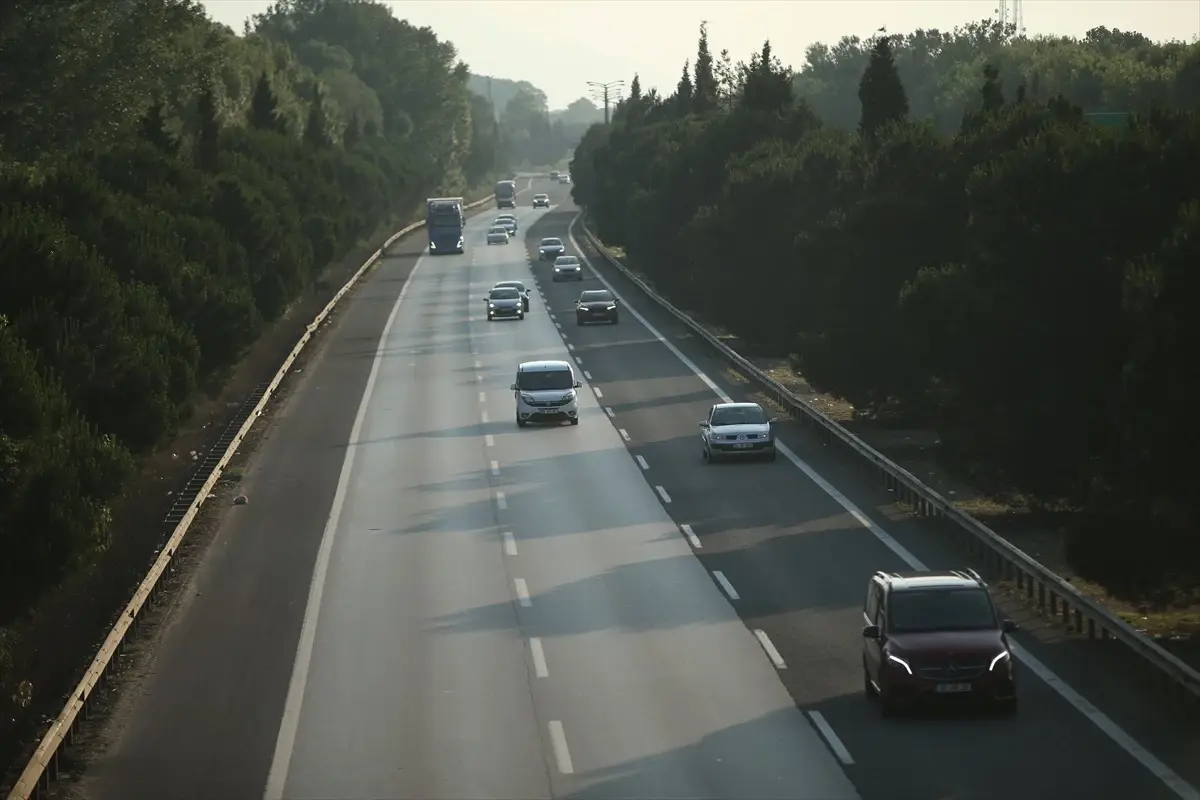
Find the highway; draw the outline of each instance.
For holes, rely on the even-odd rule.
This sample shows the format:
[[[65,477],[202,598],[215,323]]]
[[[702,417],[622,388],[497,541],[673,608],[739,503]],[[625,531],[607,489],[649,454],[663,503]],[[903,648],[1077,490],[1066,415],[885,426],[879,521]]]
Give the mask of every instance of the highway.
[[[1193,798],[1200,765],[1197,734],[1179,730],[1132,688],[1120,698],[1089,663],[1020,635],[1022,707],[1015,717],[923,715],[884,721],[862,694],[859,611],[871,571],[906,568],[904,554],[932,567],[960,566],[921,521],[891,515],[868,479],[784,425],[783,439],[811,476],[791,462],[708,466],[701,462],[697,423],[720,394],[735,395],[716,362],[611,270],[586,269],[583,283],[553,284],[546,265],[528,262],[541,235],[564,238],[575,213],[564,187],[538,182],[556,206],[534,212],[522,193],[521,236],[507,247],[482,244],[491,213],[471,218],[464,256],[421,257],[421,234],[404,241],[353,295],[272,424],[241,484],[251,503],[229,512],[189,590],[160,635],[154,663],[112,722],[108,746],[76,788],[79,798],[357,800],[361,798],[793,798],[797,800],[1047,798]],[[579,426],[516,428],[510,384],[520,360],[571,358],[583,382]],[[481,299],[493,283],[507,278],[538,282],[526,320],[486,322]],[[576,327],[570,307],[582,288],[616,288],[626,303],[618,326]],[[1073,693],[1077,684],[1103,717]]]

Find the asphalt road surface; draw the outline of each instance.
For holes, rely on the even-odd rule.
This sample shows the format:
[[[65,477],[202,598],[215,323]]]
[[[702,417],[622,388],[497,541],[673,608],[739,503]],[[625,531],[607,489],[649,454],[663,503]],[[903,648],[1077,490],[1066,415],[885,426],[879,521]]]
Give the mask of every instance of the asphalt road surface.
[[[581,389],[581,425],[516,428],[510,383],[520,360],[570,357],[570,344],[537,296],[526,320],[487,323],[481,298],[495,281],[533,277],[520,239],[507,246],[485,246],[486,214],[471,220],[464,256],[418,257],[408,242],[355,294],[262,444],[242,483],[251,503],[231,513],[196,575],[194,589],[166,626],[155,663],[84,783],[90,798],[356,800],[360,798],[783,798],[839,800],[859,797],[823,719],[799,711],[779,678],[772,641],[748,626],[696,556],[596,395]],[[555,211],[532,211],[525,192],[519,212],[523,232]],[[566,192],[545,184],[558,201]]]
[[[545,301],[606,412],[675,520],[693,539],[694,551],[750,627],[768,635],[786,668],[779,672],[799,707],[835,736],[841,760],[864,798],[911,798],[1195,798],[1200,771],[1200,734],[1164,712],[1162,702],[1114,670],[1097,645],[1043,642],[1018,634],[1021,711],[1013,718],[984,715],[924,715],[886,721],[863,695],[859,630],[867,578],[874,570],[965,567],[929,523],[897,511],[868,476],[788,423],[781,426],[781,437],[795,457],[768,463],[706,465],[702,460],[697,423],[720,398],[746,399],[745,392],[706,347],[615,270],[594,258],[582,283],[552,283],[548,264],[533,267]],[[581,290],[614,288],[624,303],[620,325],[576,325],[571,306]],[[531,245],[540,235],[567,238],[574,211],[564,203],[530,229]]]

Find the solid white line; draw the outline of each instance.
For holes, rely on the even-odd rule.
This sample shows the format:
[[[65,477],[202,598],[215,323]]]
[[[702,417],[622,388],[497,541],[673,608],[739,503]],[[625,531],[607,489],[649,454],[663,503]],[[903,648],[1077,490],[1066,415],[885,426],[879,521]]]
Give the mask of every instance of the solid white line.
[[[515,588],[519,603],[523,607],[531,607],[532,603],[526,582],[523,578],[515,578],[514,581]]]
[[[645,458],[639,454],[635,456],[636,461],[643,470],[649,470],[649,465]]]
[[[603,398],[603,393],[600,388],[597,387],[593,387],[593,390],[597,398]]]
[[[492,476],[499,476],[499,465],[497,461],[493,460],[490,463],[490,467]]]
[[[1096,726],[1099,730],[1184,800],[1200,800],[1200,792],[1139,743],[1113,720],[1098,709],[1045,665],[1013,641],[1010,648],[1015,656],[1062,698]],[[925,565],[787,446],[777,442],[777,450],[861,524],[885,546],[915,571],[929,571]],[[635,319],[724,402],[732,402],[732,398],[692,361],[668,340],[619,293],[606,278],[593,268],[592,273],[620,302]],[[586,265],[592,267],[571,231],[573,220],[568,227],[568,238]]]
[[[515,538],[512,532],[508,531],[503,531],[502,535],[504,543],[506,555],[511,556],[517,556],[518,552]]]
[[[809,711],[808,714],[818,731],[826,741],[833,753],[844,766],[850,766],[855,763],[849,751],[826,720],[820,711]]]
[[[629,433],[624,429],[619,429],[619,432],[624,441],[629,442],[631,441]]]
[[[542,644],[540,638],[534,637],[530,637],[530,644],[531,654],[535,669],[535,673],[537,677],[542,678],[548,677],[548,669]]]
[[[565,735],[561,721],[549,721],[549,732],[558,768],[561,774],[573,774],[574,770]]]
[[[615,418],[615,414],[611,407],[605,407],[604,410],[607,415],[611,418]]]
[[[669,504],[672,502],[670,497],[663,486],[657,484],[654,488],[664,503]]]
[[[507,509],[507,503],[505,493],[502,491],[496,491],[495,496],[496,502],[499,509],[503,510]]]
[[[489,434],[485,434],[485,445],[491,447],[495,444],[493,435]]]
[[[721,571],[713,571],[714,577],[731,600],[739,600],[740,596],[726,577]]]
[[[489,418],[488,414],[486,410],[481,412],[481,422],[485,424],[489,422]]]
[[[485,403],[486,401],[486,396],[485,392],[479,392],[478,397],[480,403]]]
[[[264,793],[265,800],[282,800],[294,748],[315,641],[315,635],[332,553],[355,459],[366,414],[375,389],[387,342],[403,302],[425,258],[420,256],[402,287],[380,335],[369,376],[353,424],[328,519],[324,528],[314,568],[282,716]]]
[[[779,652],[764,631],[760,629],[754,629],[753,632],[762,647],[776,668],[781,670],[786,668],[786,664]]]
[[[693,548],[702,549],[702,545],[700,541],[689,524],[680,525],[681,530]]]

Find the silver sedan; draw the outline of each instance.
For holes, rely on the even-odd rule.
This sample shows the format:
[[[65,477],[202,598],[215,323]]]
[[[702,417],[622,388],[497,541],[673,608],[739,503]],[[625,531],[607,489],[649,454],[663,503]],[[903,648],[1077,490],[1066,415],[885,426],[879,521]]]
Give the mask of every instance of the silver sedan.
[[[708,418],[700,422],[703,457],[710,464],[721,458],[729,457],[734,458],[757,457],[772,461],[777,457],[773,427],[773,419],[768,417],[763,408],[757,403],[722,403],[711,406]]]

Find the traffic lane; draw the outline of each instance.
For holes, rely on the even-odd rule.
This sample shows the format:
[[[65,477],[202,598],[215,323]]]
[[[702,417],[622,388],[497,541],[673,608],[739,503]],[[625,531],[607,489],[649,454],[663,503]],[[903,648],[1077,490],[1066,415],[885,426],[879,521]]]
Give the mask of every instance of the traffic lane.
[[[487,474],[497,495],[497,515],[514,582],[519,580],[526,594],[514,621],[511,602],[500,601],[448,616],[441,623],[446,635],[500,630],[521,634],[535,651],[535,694],[545,723],[556,722],[570,754],[571,772],[560,772],[555,795],[573,797],[788,797],[821,799],[857,796],[833,755],[791,701],[763,651],[693,555],[587,388],[580,394],[581,424],[517,428],[513,421],[492,437]],[[508,387],[515,364],[531,357],[569,359],[560,333],[545,313],[533,313],[522,323],[502,326],[477,319],[471,324],[481,363],[509,364],[508,373],[481,381],[481,419],[510,418],[513,401]],[[498,278],[500,266],[474,264],[483,283]]]
[[[382,362],[366,412],[332,548],[285,793],[288,799],[550,797],[541,738],[534,711],[522,642],[504,630],[479,631],[451,637],[434,634],[436,620],[481,605],[503,605],[513,617],[511,587],[499,548],[481,438],[411,436],[428,430],[458,430],[479,421],[476,398],[462,388],[458,370],[472,363],[462,297],[469,282],[469,264],[437,260],[437,268],[413,278],[407,300],[438,317],[431,325],[402,308],[385,346],[395,351],[421,353]]]
[[[1001,605],[1028,629],[1017,640],[1034,657],[1074,691],[1082,713],[1090,714],[1090,703],[1101,705],[1117,737],[1128,736],[1145,748],[1164,763],[1194,786],[1200,786],[1200,736],[1194,716],[1184,704],[1169,706],[1159,688],[1136,663],[1133,656],[1108,641],[1069,636],[1021,602],[1009,599],[1000,591]],[[779,438],[901,545],[932,569],[961,567],[971,557],[963,546],[962,532],[944,520],[915,517],[890,494],[860,462],[839,447],[827,447],[812,430],[784,418],[778,428]],[[632,283],[599,259],[589,256],[593,265],[659,332],[735,400],[756,399],[748,384],[733,377],[725,363],[689,329],[647,298]]]
[[[259,800],[273,750],[315,556],[341,468],[342,452],[372,363],[357,356],[368,342],[377,341],[398,291],[411,272],[425,244],[421,235],[403,238],[332,315],[327,332],[314,342],[303,373],[293,376],[287,399],[267,412],[269,426],[241,478],[239,490],[250,502],[226,515],[171,615],[157,634],[151,666],[137,684],[128,686],[99,738],[109,744],[88,765],[78,788],[94,798],[153,797],[169,800],[206,800],[213,797]]]
[[[674,356],[663,346],[634,353],[628,345],[613,347],[614,355],[607,355],[606,337],[616,336],[611,327],[587,326],[576,331],[575,346],[615,413],[614,424],[629,433],[633,451],[645,458],[651,483],[663,474],[676,520],[690,526],[703,543],[702,560],[737,586],[746,585],[754,590],[738,602],[748,620],[784,642],[778,646],[787,661],[792,651],[806,666],[793,692],[802,706],[861,691],[860,607],[868,575],[878,568],[908,568],[825,492],[791,468],[780,464],[705,465],[699,458],[698,422],[717,398],[696,378],[654,382],[622,380],[630,365],[647,374],[669,370]],[[1055,764],[1073,761],[1083,770],[1094,758],[1093,753],[1120,751],[1068,704],[1036,679],[1022,683],[1025,695],[1057,721],[1052,726],[1038,716],[1013,720],[1033,764],[1042,752],[1055,753]],[[973,777],[980,769],[986,776],[993,758],[990,741],[979,740],[975,761],[948,779],[968,789],[985,791],[996,782]],[[569,300],[559,286],[542,283],[549,305],[556,307]],[[1135,783],[1150,775],[1126,755],[1122,760]],[[623,335],[635,340],[648,338],[644,328],[631,317],[628,325],[642,331]],[[897,750],[896,744],[867,742],[863,746],[887,753]],[[1065,760],[1056,738],[1079,743]],[[970,743],[970,731],[952,734],[957,742]],[[924,797],[929,787],[917,785],[911,789]],[[672,398],[699,397],[693,402],[673,402]],[[1119,778],[1105,785],[1125,786]]]

